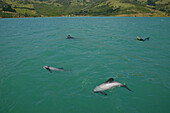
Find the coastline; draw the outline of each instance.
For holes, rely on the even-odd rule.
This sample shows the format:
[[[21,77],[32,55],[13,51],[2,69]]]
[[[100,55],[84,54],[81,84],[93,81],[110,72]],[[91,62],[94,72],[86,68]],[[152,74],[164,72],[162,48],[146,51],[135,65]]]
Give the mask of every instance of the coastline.
[[[95,15],[97,16],[89,15],[84,15],[72,16],[68,15],[62,16],[32,16],[28,17],[22,16],[18,17],[20,16],[12,17],[0,17],[0,19],[7,18],[37,18],[52,17],[170,17],[170,16],[166,15],[159,15],[145,14],[123,14],[119,15]]]

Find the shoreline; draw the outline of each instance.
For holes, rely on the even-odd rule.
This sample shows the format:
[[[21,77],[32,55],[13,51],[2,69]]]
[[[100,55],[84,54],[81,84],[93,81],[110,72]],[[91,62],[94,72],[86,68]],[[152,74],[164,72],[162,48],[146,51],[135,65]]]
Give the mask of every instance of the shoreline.
[[[12,18],[40,18],[53,17],[170,17],[170,16],[162,15],[133,15],[127,14],[129,15],[125,14],[121,14],[123,15],[114,15],[116,16],[112,15],[107,15],[109,16],[103,15],[93,16],[89,15],[85,16],[84,15],[76,16],[44,16],[30,17],[22,17],[24,16],[20,17],[9,17]],[[6,18],[10,18],[8,17],[0,17],[0,19]]]

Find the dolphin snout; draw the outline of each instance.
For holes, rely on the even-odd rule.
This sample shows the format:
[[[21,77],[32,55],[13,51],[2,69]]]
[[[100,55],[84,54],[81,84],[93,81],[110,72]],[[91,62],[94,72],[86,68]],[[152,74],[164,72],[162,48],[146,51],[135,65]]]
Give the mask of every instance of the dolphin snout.
[[[94,93],[98,93],[99,91],[95,88],[93,91]]]
[[[46,66],[41,67],[45,69],[48,67]]]
[[[98,93],[100,91],[93,91],[94,93]]]

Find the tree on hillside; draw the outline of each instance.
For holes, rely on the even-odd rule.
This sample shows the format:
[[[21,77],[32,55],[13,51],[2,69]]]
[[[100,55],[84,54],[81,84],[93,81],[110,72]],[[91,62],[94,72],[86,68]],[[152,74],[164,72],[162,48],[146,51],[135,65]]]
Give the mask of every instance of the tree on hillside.
[[[150,5],[155,6],[155,1],[153,0],[147,0],[147,5]]]
[[[2,9],[3,11],[16,12],[16,10],[11,8],[11,6],[6,6],[8,7],[3,7]]]
[[[1,7],[3,11],[5,11],[16,12],[16,10],[11,8],[11,5],[7,3],[2,1],[3,0],[0,0],[0,9]]]

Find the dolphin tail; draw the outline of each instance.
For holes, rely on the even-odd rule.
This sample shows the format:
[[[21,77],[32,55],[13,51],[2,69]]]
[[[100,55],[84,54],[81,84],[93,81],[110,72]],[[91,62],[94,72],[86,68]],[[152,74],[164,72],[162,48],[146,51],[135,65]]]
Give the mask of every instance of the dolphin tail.
[[[132,92],[134,92],[130,89],[125,85],[121,86],[124,87],[130,91]]]

